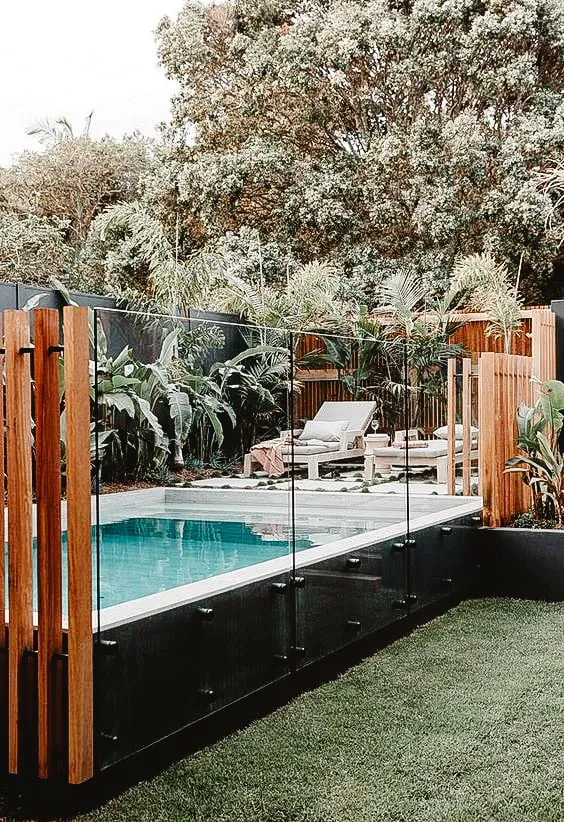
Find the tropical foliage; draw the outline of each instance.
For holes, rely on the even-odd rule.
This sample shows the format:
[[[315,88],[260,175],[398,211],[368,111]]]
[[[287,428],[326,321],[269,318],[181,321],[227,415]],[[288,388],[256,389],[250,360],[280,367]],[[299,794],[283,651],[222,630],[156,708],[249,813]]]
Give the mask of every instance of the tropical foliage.
[[[561,528],[564,524],[564,459],[561,438],[563,428],[564,398],[564,383],[556,380],[541,383],[539,397],[534,407],[530,408],[524,407],[519,409],[518,416],[519,435],[517,443],[522,453],[508,460],[506,467],[507,472],[521,473],[526,484],[531,486],[533,510],[537,520],[555,519]]]
[[[409,271],[392,275],[381,285],[378,309],[371,315],[361,306],[353,326],[353,332],[340,336],[320,334],[325,349],[315,350],[299,363],[303,367],[314,367],[319,363],[331,363],[338,371],[340,379],[354,399],[367,398],[379,400],[382,413],[392,425],[398,413],[403,414],[405,392],[408,392],[412,425],[417,426],[420,422],[421,401],[424,396],[444,399],[444,375],[447,359],[462,354],[462,346],[449,342],[449,335],[455,330],[454,313],[462,294],[454,285],[440,298],[430,298],[421,282]]]

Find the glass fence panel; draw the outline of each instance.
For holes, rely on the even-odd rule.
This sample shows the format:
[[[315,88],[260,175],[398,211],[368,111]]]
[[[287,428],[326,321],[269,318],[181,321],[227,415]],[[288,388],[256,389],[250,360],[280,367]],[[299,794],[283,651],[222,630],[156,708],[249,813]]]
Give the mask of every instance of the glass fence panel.
[[[419,498],[424,494],[428,495],[425,500],[427,515],[435,523],[424,529],[416,529],[410,551],[410,609],[415,611],[455,595],[461,595],[471,589],[476,573],[476,563],[468,538],[469,528],[467,516],[461,512],[477,491],[476,458],[476,408],[473,400],[475,384],[469,359],[451,360],[450,381],[448,359],[438,347],[437,360],[432,366],[432,379],[419,388],[417,397],[411,403],[410,411],[413,423],[426,438],[427,446],[423,449],[412,452],[409,479],[410,498],[413,524],[417,524],[416,515],[423,503]],[[409,365],[419,355],[415,344],[411,343],[407,349]],[[449,406],[451,419],[455,422],[453,441],[448,440]],[[472,426],[465,446],[463,437],[464,426]],[[443,521],[450,512],[449,521]]]
[[[99,761],[102,767],[187,726],[289,674],[293,618],[291,522],[289,516],[290,485],[286,476],[290,359],[289,336],[283,332],[227,322],[225,316],[192,312],[190,317],[165,317],[106,310],[97,312],[97,352],[94,411],[95,433],[99,448],[97,548],[100,562],[99,632],[97,638],[96,690]]]
[[[293,488],[296,576],[296,664],[298,668],[320,659],[404,617],[407,612],[406,488],[401,462],[405,455],[398,446],[395,460],[390,459],[392,441],[405,438],[403,349],[390,350],[399,368],[392,372],[389,345],[384,345],[381,327],[367,323],[362,335],[353,336],[324,333],[295,335],[294,401],[297,435],[294,443]]]

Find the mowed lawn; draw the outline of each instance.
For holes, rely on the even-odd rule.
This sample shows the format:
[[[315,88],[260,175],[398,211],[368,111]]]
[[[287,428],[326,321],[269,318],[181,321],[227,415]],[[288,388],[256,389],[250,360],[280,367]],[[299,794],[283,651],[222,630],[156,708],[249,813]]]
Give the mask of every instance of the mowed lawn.
[[[97,810],[78,818],[100,822],[173,822],[395,822],[553,822],[564,820],[564,722],[563,699],[564,663],[564,605],[512,600],[480,600],[467,602],[367,660],[338,679],[307,694],[237,734],[179,762],[150,781],[139,784]]]

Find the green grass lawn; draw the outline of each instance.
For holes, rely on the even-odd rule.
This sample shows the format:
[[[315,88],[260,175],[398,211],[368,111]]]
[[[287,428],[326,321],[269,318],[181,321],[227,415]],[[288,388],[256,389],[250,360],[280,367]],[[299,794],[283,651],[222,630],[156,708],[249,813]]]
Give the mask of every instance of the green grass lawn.
[[[469,601],[347,672],[342,678],[310,692],[241,732],[181,761],[150,781],[138,785],[81,819],[109,822],[143,820],[150,822],[347,822],[470,822],[560,822],[564,819],[563,784],[564,723],[563,676],[564,605],[505,600]]]

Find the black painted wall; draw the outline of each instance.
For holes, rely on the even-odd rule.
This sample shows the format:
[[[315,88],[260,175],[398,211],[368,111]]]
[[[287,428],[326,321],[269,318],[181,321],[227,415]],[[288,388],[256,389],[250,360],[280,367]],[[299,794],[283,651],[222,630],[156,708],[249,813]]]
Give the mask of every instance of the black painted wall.
[[[557,371],[556,375],[557,379],[564,381],[564,300],[557,300],[551,302],[551,307],[556,316],[556,335],[557,357]]]
[[[488,596],[504,596],[552,601],[564,601],[564,531],[505,528],[493,529],[484,528],[474,532],[481,558],[481,594]]]

